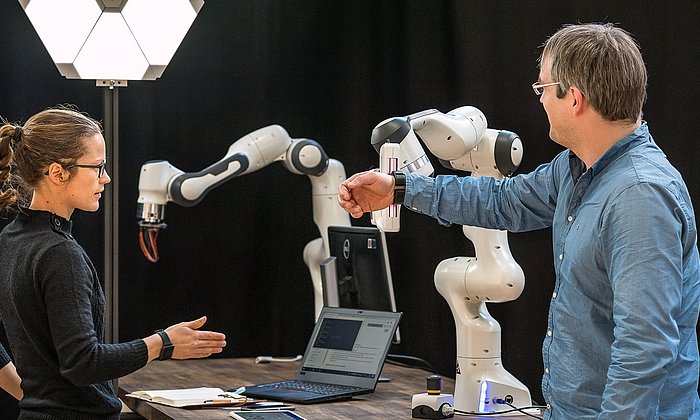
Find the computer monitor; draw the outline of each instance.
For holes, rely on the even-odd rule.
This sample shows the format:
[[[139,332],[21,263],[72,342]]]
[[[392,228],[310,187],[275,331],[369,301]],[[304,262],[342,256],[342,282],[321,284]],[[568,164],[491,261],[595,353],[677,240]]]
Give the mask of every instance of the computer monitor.
[[[324,305],[332,307],[342,307],[396,312],[396,307],[392,279],[384,233],[373,227],[343,226],[328,226],[328,237],[330,257],[321,264],[321,270],[323,282]],[[398,328],[393,339],[394,343],[400,343],[400,336]]]

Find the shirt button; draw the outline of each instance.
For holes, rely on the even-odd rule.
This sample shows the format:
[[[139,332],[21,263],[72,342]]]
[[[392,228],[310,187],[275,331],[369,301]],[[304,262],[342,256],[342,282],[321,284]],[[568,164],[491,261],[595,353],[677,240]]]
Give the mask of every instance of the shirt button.
[[[549,374],[549,369],[547,368],[545,368],[545,373],[548,374]]]
[[[547,336],[551,337],[552,335],[552,331],[550,330],[547,331]]]
[[[560,261],[563,260],[563,254],[559,254],[559,259]]]
[[[555,292],[557,291],[553,292],[552,297],[552,299],[555,299],[557,296],[557,292]]]
[[[567,219],[569,222],[573,221],[573,216],[571,215],[570,214],[567,218]]]
[[[549,410],[551,407],[551,405],[550,404],[546,404],[546,406]]]

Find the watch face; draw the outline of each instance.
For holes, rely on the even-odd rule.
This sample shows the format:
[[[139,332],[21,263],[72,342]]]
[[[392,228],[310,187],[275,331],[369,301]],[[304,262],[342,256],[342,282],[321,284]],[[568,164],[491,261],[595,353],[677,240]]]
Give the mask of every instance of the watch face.
[[[173,353],[174,347],[171,343],[170,345],[164,345],[162,349],[160,355],[159,360],[167,360],[171,358]]]

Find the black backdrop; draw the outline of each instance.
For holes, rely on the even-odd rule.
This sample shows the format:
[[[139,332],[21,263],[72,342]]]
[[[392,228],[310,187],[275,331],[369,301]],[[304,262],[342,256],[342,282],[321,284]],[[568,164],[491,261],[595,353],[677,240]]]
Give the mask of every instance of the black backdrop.
[[[169,226],[159,237],[161,260],[155,265],[146,261],[137,246],[136,206],[139,166],[148,159],[165,159],[186,172],[198,170],[221,158],[234,140],[262,126],[279,123],[293,136],[319,140],[330,156],[343,162],[348,175],[377,165],[377,156],[369,144],[371,129],[383,119],[435,107],[444,112],[462,105],[476,105],[486,114],[490,127],[516,131],[524,141],[525,153],[520,173],[551,159],[561,148],[549,140],[547,118],[529,85],[539,76],[536,62],[543,40],[565,23],[598,21],[614,22],[633,33],[640,43],[649,71],[648,102],[644,111],[654,137],[686,179],[697,206],[700,202],[699,157],[694,132],[699,93],[697,78],[699,35],[696,19],[700,14],[699,2],[603,1],[374,1],[340,2],[323,0],[285,1],[262,0],[208,1],[160,80],[153,82],[132,82],[120,92],[120,340],[125,341],[150,334],[155,329],[205,314],[211,318],[206,327],[227,333],[229,343],[222,357],[301,354],[313,324],[312,285],[301,255],[305,244],[320,235],[312,220],[310,183],[306,177],[290,174],[278,163],[217,188],[193,209],[168,205],[165,218]],[[401,343],[390,352],[425,358],[447,376],[453,376],[455,356],[454,322],[448,307],[433,285],[433,270],[442,259],[474,253],[458,225],[446,229],[427,217],[404,211],[401,232],[387,236],[398,307],[404,314]],[[41,108],[71,102],[98,119],[103,119],[102,90],[91,81],[67,80],[60,76],[18,2],[4,1],[0,7],[0,115],[11,121],[23,121]],[[530,388],[534,399],[541,402],[541,340],[545,331],[548,304],[554,280],[549,230],[510,236],[511,251],[526,274],[526,289],[517,301],[488,306],[501,327],[504,366]],[[75,213],[75,235],[99,267],[101,260],[101,213]],[[352,223],[369,225],[367,216]]]

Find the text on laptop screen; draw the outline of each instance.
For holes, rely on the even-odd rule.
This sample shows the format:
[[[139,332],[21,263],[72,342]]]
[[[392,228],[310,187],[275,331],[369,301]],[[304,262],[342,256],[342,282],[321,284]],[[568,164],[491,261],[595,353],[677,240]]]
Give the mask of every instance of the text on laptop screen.
[[[383,360],[385,348],[394,331],[395,319],[389,318],[368,317],[361,314],[339,315],[322,319],[317,336],[307,356],[302,372],[319,372],[372,378],[377,374],[379,365]]]

